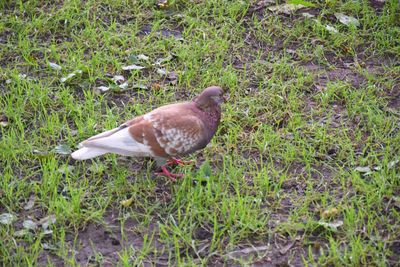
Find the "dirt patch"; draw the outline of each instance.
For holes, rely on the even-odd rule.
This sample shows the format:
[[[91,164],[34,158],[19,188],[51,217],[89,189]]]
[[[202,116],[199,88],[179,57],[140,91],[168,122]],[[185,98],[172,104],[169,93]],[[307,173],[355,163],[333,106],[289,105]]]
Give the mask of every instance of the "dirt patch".
[[[344,81],[349,83],[353,86],[357,88],[363,83],[367,81],[364,76],[354,70],[345,68],[336,68],[332,70],[327,70],[318,65],[315,65],[311,63],[304,65],[304,68],[311,74],[315,76],[314,83],[320,86],[326,86],[328,82],[333,81]]]
[[[126,235],[126,240],[124,241],[119,230],[120,225],[113,213],[112,213],[106,217],[107,223],[106,228],[104,225],[90,224],[84,230],[79,233],[76,247],[78,252],[76,256],[76,261],[80,264],[86,265],[96,253],[102,254],[104,260],[102,261],[112,263],[118,261],[118,253],[122,248],[122,244],[131,245],[138,248],[142,242],[141,237],[132,233],[129,229],[135,225],[131,220],[127,220],[124,226]]]
[[[375,9],[377,13],[381,13],[385,5],[386,1],[382,0],[369,0],[369,3],[371,7]]]
[[[233,250],[228,253],[222,258],[215,258],[209,266],[242,266],[239,262],[252,262],[251,266],[302,266],[303,264],[302,257],[306,255],[305,250],[298,246],[298,240],[287,238],[283,236],[274,234],[266,243],[256,241],[251,244],[243,244],[238,246]]]
[[[121,224],[121,219],[118,214],[118,210],[112,209],[105,214],[104,219],[104,223],[97,223],[93,222],[88,224],[83,230],[79,230],[77,234],[71,233],[66,234],[65,240],[66,246],[71,248],[70,251],[75,251],[70,255],[75,258],[76,262],[82,266],[86,266],[90,264],[99,264],[102,266],[116,266],[120,258],[119,254],[124,249],[131,247],[139,249],[143,246],[143,242],[144,234],[137,230],[138,223],[129,217]],[[49,260],[57,266],[64,266],[64,261],[59,257],[53,254],[49,250],[43,251],[38,260],[39,266],[43,265]],[[149,224],[147,233],[150,235],[154,232],[154,237],[151,245],[158,251],[163,251],[163,245],[157,241],[157,228],[156,224]]]
[[[390,91],[388,95],[389,99],[388,100],[388,107],[394,110],[399,110],[400,108],[400,88],[399,84],[396,84]]]
[[[148,24],[146,25],[145,25],[139,30],[138,34],[139,36],[148,35],[152,33],[156,33],[155,34],[165,38],[172,37],[178,40],[183,40],[182,33],[183,29],[179,29],[175,30],[171,29],[164,29],[153,31],[152,30],[152,25]]]

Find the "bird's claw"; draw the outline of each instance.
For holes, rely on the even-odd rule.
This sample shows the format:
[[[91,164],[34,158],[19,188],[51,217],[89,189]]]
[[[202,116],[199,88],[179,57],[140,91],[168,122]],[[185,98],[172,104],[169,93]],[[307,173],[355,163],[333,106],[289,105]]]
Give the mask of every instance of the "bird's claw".
[[[177,178],[182,178],[183,176],[183,174],[175,174],[170,172],[166,167],[167,166],[162,166],[161,168],[162,172],[160,172],[154,173],[158,176],[165,176],[169,178],[174,182],[176,182]]]

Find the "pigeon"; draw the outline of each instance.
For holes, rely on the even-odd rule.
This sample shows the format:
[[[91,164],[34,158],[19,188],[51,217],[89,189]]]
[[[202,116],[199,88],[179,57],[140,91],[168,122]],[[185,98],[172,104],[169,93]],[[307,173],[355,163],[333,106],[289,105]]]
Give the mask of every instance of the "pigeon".
[[[113,129],[94,136],[84,141],[79,144],[79,149],[70,155],[76,160],[86,160],[109,153],[114,153],[119,155],[137,157],[153,157],[162,171],[157,175],[164,175],[174,180],[183,174],[173,174],[167,168],[167,166],[176,165],[182,165],[187,163],[177,158],[182,157],[204,148],[210,142],[218,127],[221,116],[221,109],[220,105],[225,101],[223,88],[216,86],[212,86],[207,88],[200,94],[191,101],[166,105],[158,108],[146,114],[134,118]]]

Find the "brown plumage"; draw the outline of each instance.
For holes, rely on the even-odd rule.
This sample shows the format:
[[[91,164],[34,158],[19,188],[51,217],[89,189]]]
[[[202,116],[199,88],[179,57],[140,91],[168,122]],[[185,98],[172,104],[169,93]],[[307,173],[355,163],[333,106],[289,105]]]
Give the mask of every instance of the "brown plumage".
[[[207,88],[192,101],[168,105],[160,107],[144,115],[132,119],[116,128],[94,136],[84,141],[80,144],[81,148],[70,155],[75,159],[80,160],[88,159],[108,153],[114,153],[127,156],[142,157],[154,157],[157,161],[158,165],[162,165],[169,159],[175,157],[181,157],[203,148],[210,142],[216,131],[220,120],[221,112],[220,105],[223,101],[223,90],[219,87],[213,86]]]

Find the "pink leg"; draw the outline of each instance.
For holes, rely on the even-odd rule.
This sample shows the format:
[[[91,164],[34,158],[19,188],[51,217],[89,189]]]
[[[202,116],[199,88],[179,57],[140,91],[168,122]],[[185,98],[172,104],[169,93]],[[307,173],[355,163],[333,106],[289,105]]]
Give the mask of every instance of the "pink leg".
[[[192,164],[195,162],[193,160],[187,161],[183,161],[183,160],[172,157],[171,159],[167,161],[167,165],[169,166],[173,166],[182,165],[180,166]]]
[[[162,172],[154,173],[159,176],[164,176],[168,177],[174,182],[175,182],[177,178],[182,178],[183,176],[183,174],[174,174],[169,171],[166,167],[167,166],[161,166]]]

